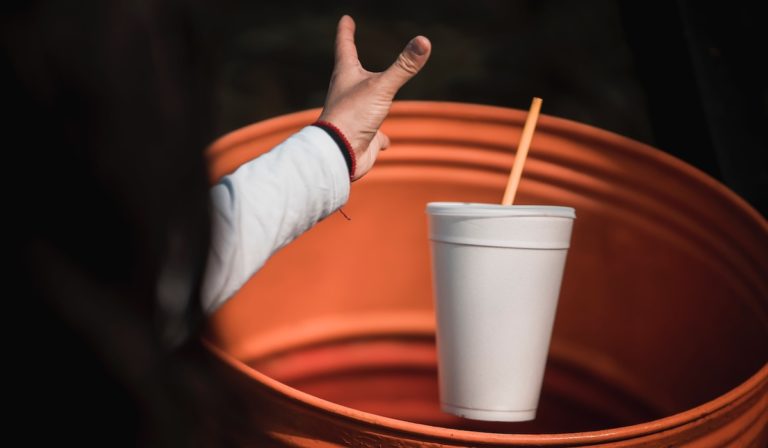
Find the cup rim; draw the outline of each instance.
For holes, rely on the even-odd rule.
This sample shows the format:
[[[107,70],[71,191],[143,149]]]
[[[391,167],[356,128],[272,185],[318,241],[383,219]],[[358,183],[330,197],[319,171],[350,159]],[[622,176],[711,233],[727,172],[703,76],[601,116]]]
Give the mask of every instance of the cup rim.
[[[481,217],[558,217],[576,219],[575,209],[567,206],[545,205],[515,205],[507,206],[498,204],[460,202],[431,202],[427,204],[426,211],[429,215],[452,216]]]

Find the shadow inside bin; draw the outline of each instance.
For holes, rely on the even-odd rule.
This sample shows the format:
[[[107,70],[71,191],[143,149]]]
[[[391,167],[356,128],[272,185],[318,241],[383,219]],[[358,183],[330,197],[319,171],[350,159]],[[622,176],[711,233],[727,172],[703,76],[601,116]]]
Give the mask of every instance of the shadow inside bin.
[[[562,433],[587,431],[631,425],[661,418],[666,412],[646,398],[630,391],[583,364],[573,361],[573,356],[560,356],[557,349],[549,357],[536,420],[526,422],[487,422],[465,419],[442,412],[439,405],[437,363],[434,336],[414,334],[362,337],[326,342],[292,349],[247,361],[248,365],[275,379],[299,390],[340,405],[390,418],[434,426],[474,431],[501,433]]]

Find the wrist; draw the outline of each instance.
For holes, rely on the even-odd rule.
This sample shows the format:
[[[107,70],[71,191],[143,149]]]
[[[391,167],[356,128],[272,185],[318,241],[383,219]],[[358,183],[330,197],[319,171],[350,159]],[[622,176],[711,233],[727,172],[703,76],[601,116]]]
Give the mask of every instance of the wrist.
[[[334,141],[339,148],[347,165],[350,181],[354,180],[355,173],[357,166],[357,162],[355,153],[349,141],[342,131],[335,125],[325,120],[318,120],[311,124],[324,130]]]

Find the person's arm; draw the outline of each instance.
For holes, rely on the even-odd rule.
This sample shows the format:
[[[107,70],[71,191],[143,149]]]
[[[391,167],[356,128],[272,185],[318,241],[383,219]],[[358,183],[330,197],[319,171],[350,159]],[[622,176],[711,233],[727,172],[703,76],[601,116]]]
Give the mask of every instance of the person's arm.
[[[209,256],[203,292],[205,310],[210,312],[217,308],[239,289],[254,273],[260,269],[271,255],[347,202],[350,188],[350,178],[347,164],[336,142],[320,127],[308,126],[265,154],[243,165],[212,188],[212,246]]]
[[[389,145],[389,140],[379,129],[398,90],[423,67],[430,54],[431,43],[422,36],[412,39],[394,63],[383,73],[366,72],[358,59],[354,39],[355,23],[349,16],[343,16],[338,25],[335,50],[335,64],[325,104],[319,120],[331,125],[323,128],[313,126],[307,127],[267,153],[245,164],[232,174],[222,179],[213,189],[213,238],[203,290],[203,305],[210,314],[238,290],[265,262],[275,252],[344,204],[349,196],[349,181],[361,178],[371,169],[378,153]],[[342,151],[346,151],[355,162],[349,167]]]

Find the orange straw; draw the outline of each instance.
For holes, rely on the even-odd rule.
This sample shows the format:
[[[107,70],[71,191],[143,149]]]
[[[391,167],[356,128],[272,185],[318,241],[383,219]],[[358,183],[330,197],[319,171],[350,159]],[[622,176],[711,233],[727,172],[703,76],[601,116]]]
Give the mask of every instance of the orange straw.
[[[515,197],[529,149],[541,107],[542,99],[534,96],[531,104],[528,115],[525,122],[520,142],[502,202],[502,205],[512,205]]]

